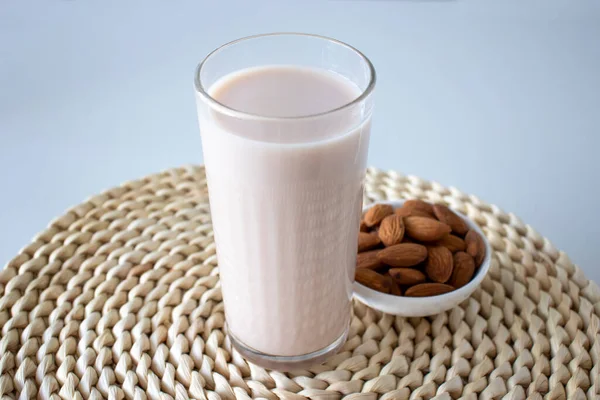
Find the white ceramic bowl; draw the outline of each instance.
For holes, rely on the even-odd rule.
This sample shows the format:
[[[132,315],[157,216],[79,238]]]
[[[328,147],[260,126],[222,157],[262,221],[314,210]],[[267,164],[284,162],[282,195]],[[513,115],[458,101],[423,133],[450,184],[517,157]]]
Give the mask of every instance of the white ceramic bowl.
[[[354,283],[354,296],[366,305],[386,313],[402,316],[411,317],[419,317],[433,315],[446,311],[456,306],[469,297],[480,284],[489,270],[491,257],[491,248],[489,242],[479,227],[464,215],[453,210],[458,215],[467,223],[470,228],[475,230],[483,239],[486,247],[486,254],[484,260],[471,281],[466,285],[454,291],[442,295],[427,297],[412,297],[396,296],[379,292],[371,289],[357,282]],[[374,203],[368,206],[364,207],[363,212],[367,210],[377,203],[390,204],[396,209],[402,206],[404,202],[403,200],[392,200]]]

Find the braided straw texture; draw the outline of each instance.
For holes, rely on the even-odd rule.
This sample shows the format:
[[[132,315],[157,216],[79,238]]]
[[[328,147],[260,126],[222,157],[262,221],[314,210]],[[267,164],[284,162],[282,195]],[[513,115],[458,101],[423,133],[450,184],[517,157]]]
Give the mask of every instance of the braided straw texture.
[[[309,370],[286,374],[263,369],[245,361],[232,347],[224,331],[224,318],[204,171],[200,166],[171,170],[128,183],[87,200],[54,221],[0,271],[0,398],[81,399],[307,399],[600,399],[600,290],[563,253],[519,219],[460,191],[397,173],[368,169],[365,201],[393,198],[418,198],[449,204],[481,225],[494,250],[491,272],[476,293],[459,307],[433,317],[408,319],[382,314],[355,301],[349,339],[339,354]]]

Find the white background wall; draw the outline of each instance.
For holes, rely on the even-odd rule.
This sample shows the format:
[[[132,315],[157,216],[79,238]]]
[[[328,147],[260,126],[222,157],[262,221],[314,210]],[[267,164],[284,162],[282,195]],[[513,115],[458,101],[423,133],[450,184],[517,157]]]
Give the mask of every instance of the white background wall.
[[[89,196],[121,182],[181,164],[202,162],[192,86],[193,67],[214,47],[241,36],[269,31],[304,31],[336,37],[363,50],[373,60],[378,72],[377,104],[369,164],[413,174],[458,188],[515,213],[566,252],[595,280],[600,283],[600,213],[596,204],[600,195],[597,160],[600,137],[600,2],[594,0],[410,1],[142,1],[5,1],[0,6],[0,263],[7,261],[55,216]]]

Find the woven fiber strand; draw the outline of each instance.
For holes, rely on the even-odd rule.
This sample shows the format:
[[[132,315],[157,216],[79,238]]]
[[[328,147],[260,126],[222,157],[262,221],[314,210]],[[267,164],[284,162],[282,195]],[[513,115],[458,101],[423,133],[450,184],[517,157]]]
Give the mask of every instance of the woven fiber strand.
[[[473,296],[451,311],[427,318],[404,318],[381,314],[355,301],[350,336],[342,351],[319,367],[287,374],[263,369],[245,361],[232,347],[225,333],[217,264],[203,167],[171,170],[111,189],[75,207],[51,223],[0,272],[0,398],[81,399],[249,399],[432,399],[600,399],[600,290],[563,253],[519,219],[460,191],[395,173],[368,169],[365,202],[389,198],[419,198],[448,204],[480,224],[494,249],[491,272]]]

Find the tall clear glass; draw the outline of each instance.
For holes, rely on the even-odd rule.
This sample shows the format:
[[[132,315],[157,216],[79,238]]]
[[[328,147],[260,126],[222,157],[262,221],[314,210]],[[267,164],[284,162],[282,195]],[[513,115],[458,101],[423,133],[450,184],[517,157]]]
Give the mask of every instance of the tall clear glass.
[[[209,54],[198,66],[195,77],[196,99],[228,333],[234,346],[242,355],[261,366],[282,370],[305,367],[323,361],[345,343],[351,316],[351,303],[359,225],[375,83],[375,72],[372,64],[360,51],[340,41],[315,35],[290,33],[277,33],[248,37],[226,44]],[[320,78],[329,87],[340,85],[340,93],[354,93],[331,109],[320,109],[322,104],[327,104],[329,94],[318,85]],[[278,104],[295,104],[310,112],[303,114],[286,114]],[[290,77],[281,84],[257,85],[257,78],[270,83],[269,75]],[[273,112],[261,112],[260,105],[270,100]]]

